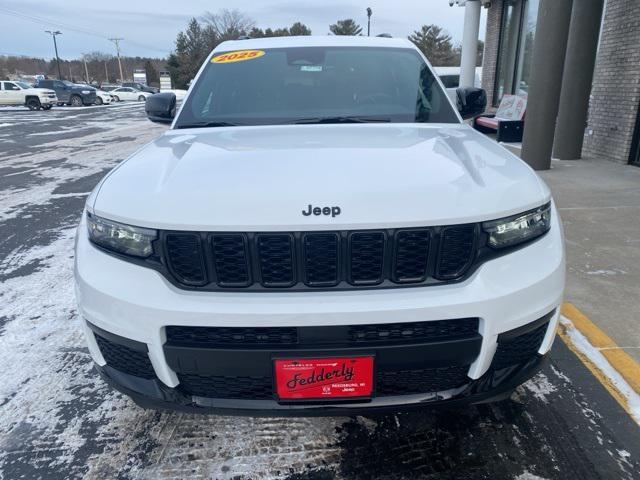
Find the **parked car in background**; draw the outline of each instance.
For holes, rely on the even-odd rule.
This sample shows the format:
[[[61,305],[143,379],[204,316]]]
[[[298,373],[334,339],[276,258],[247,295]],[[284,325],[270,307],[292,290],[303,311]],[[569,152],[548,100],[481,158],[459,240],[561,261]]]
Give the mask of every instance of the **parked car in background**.
[[[107,84],[102,84],[100,87],[100,89],[104,91],[109,92],[115,89],[120,87],[119,85]]]
[[[131,87],[120,87],[108,92],[112,95],[116,97],[116,101],[127,100],[146,101],[146,98],[153,94],[147,92],[141,91]]]
[[[158,88],[149,86],[138,82],[124,82],[121,87],[129,87],[143,92],[147,92],[152,94],[157,93],[159,93],[160,90]]]
[[[104,91],[100,89],[96,89],[96,99],[95,104],[97,105],[110,104],[114,101],[114,97],[108,92]]]
[[[42,88],[35,88],[25,82],[15,81],[2,81],[0,84],[0,106],[23,105],[27,107],[31,110],[39,110],[37,109],[49,110],[58,101],[55,91]]]
[[[455,104],[457,100],[456,97],[456,90],[460,85],[460,67],[433,67],[436,73],[442,82],[446,90],[448,95]],[[481,88],[482,67],[476,67],[474,79],[474,87]]]
[[[55,91],[59,105],[66,104],[74,106],[91,105],[95,103],[96,99],[96,92],[95,88],[84,85],[79,85],[66,80],[59,80],[45,79],[38,81],[37,86],[41,88],[47,88]]]

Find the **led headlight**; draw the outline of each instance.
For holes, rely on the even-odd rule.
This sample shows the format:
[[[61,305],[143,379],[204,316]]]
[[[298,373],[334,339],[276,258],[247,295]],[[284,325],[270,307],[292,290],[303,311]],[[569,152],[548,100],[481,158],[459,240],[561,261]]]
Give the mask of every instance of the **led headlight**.
[[[81,93],[86,95],[91,93],[91,91],[89,90],[82,90]]]
[[[94,215],[87,213],[87,222],[89,237],[91,241],[97,245],[109,250],[119,253],[145,258],[149,256],[153,253],[153,248],[152,243],[157,237],[157,230],[131,226],[98,217]]]
[[[489,234],[488,242],[490,247],[497,248],[502,248],[517,245],[541,236],[550,229],[551,213],[551,204],[548,203],[540,207],[523,213],[508,217],[483,223],[483,230]]]

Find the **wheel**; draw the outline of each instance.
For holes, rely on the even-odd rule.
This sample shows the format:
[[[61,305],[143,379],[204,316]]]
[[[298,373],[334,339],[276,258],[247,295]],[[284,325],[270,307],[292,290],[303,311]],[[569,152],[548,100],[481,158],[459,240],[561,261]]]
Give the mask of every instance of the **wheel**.
[[[58,101],[57,106],[61,107],[64,106],[64,103],[59,102]]]
[[[137,98],[139,99],[137,100],[142,102],[146,100],[146,97],[142,95],[141,95]]]
[[[45,110],[49,110],[53,108],[51,107],[54,105],[48,104],[50,105],[46,105],[42,107],[44,111]]]
[[[70,105],[76,107],[82,106],[83,105],[82,98],[78,95],[73,95],[70,100]]]
[[[113,95],[113,98],[115,102],[120,102],[120,98],[116,95]]]
[[[26,102],[26,106],[31,110],[39,110],[41,106],[40,101],[36,98],[29,98]]]
[[[101,97],[96,97],[95,104],[98,105],[103,105],[103,101]]]

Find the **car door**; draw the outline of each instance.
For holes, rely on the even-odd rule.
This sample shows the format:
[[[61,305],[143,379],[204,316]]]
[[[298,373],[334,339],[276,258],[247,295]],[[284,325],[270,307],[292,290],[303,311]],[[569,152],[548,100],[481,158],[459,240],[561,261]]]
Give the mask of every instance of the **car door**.
[[[4,84],[4,90],[6,93],[4,97],[7,104],[16,105],[23,104],[25,99],[20,87],[14,83],[6,81]]]
[[[138,98],[137,97],[133,88],[127,87],[122,89],[125,91],[125,97],[123,97],[127,100],[135,100]]]
[[[63,82],[58,80],[53,80],[53,89],[56,93],[59,102],[69,103],[70,98],[70,87],[67,87]]]

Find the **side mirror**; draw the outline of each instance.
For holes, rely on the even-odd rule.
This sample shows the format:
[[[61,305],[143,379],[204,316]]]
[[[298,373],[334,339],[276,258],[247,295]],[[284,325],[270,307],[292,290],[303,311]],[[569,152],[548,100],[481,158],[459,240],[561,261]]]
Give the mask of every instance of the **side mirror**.
[[[167,92],[169,93],[161,93],[152,95],[148,97],[145,103],[145,109],[148,119],[154,122],[167,124],[172,122],[176,113],[176,95],[173,93]]]
[[[487,97],[484,89],[472,87],[460,87],[456,89],[457,107],[463,119],[469,119],[484,113],[487,105]]]

